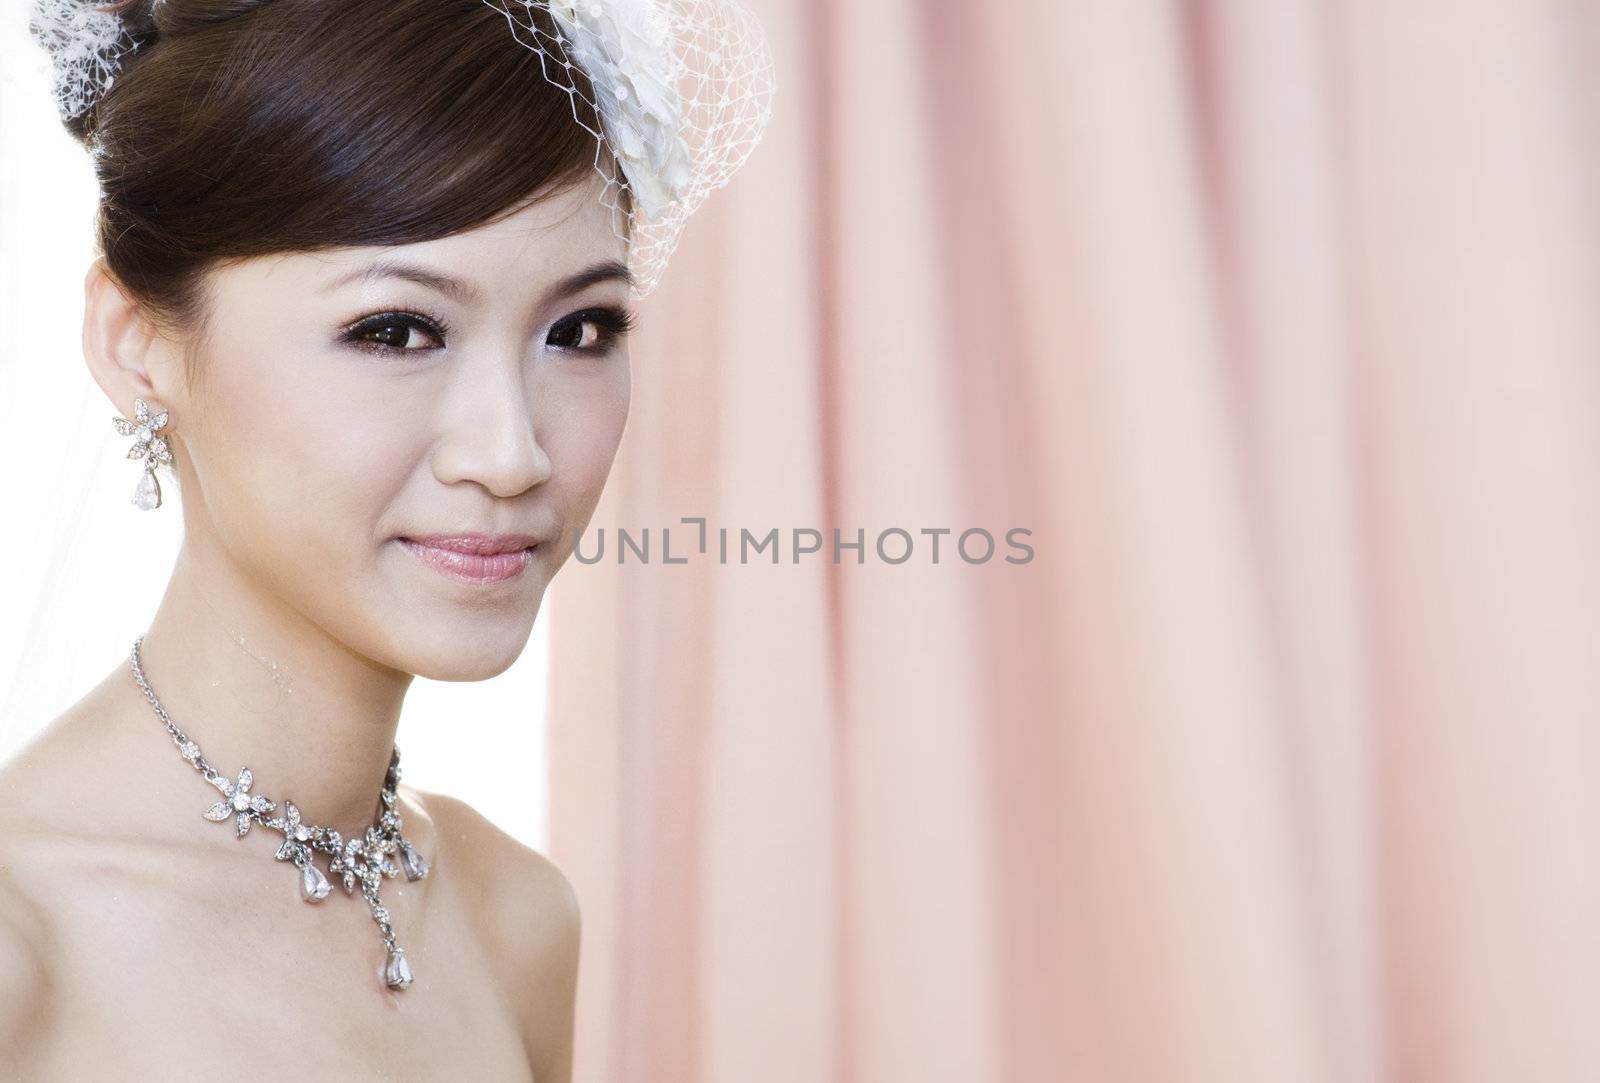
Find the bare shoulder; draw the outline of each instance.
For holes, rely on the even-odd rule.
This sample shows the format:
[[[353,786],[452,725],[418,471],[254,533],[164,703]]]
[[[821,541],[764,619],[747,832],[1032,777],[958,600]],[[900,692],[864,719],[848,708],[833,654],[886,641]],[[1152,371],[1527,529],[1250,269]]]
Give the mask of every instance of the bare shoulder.
[[[515,839],[467,803],[440,793],[417,794],[432,820],[441,842],[435,848],[455,865],[466,865],[472,883],[481,886],[482,920],[502,957],[516,962],[506,980],[524,1021],[526,1040],[536,1079],[558,1081],[570,1079],[575,999],[581,927],[578,897],[568,877],[547,856]]]
[[[17,871],[0,855],[0,1052],[0,1069],[17,1069],[21,1063],[11,1059],[25,1054],[45,1009],[49,969],[47,954],[48,937],[34,905],[11,881]]]
[[[516,839],[459,798],[435,793],[417,794],[432,819],[443,846],[458,858],[465,856],[500,903],[510,908],[504,915],[515,925],[526,926],[528,917],[548,918],[555,927],[578,922],[577,896],[565,873],[548,857]]]
[[[25,876],[39,877],[39,840],[47,837],[51,803],[48,798],[52,781],[41,735],[37,734],[0,763],[0,1069],[16,1070],[19,1063],[11,1058],[24,1055],[31,1038],[36,1036],[45,1009],[51,968],[52,931],[45,919],[45,909],[34,892],[25,889]],[[0,1078],[13,1078],[1,1070]]]

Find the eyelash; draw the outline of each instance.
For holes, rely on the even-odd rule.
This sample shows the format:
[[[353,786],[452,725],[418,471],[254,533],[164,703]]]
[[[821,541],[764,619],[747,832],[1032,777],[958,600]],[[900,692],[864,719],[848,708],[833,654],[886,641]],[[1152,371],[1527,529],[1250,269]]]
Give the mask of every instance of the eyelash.
[[[362,340],[365,334],[396,326],[421,329],[443,344],[450,333],[449,326],[442,318],[413,310],[390,310],[363,318],[348,327],[342,336],[342,340],[367,352],[389,354],[420,352],[424,349],[439,349],[443,346],[414,349]],[[563,325],[574,322],[595,324],[599,331],[599,339],[594,345],[583,347],[553,347],[564,352],[583,355],[600,355],[607,352],[633,328],[636,319],[630,310],[612,306],[598,306],[580,310],[562,317],[553,323],[547,336]]]
[[[412,310],[391,310],[362,318],[349,326],[342,335],[342,340],[364,351],[383,354],[397,354],[417,351],[381,343],[365,341],[363,335],[392,327],[420,328],[442,343],[450,331],[447,324],[438,317]]]
[[[556,321],[551,327],[551,334],[558,327],[571,322],[595,324],[599,333],[597,343],[587,347],[555,347],[566,352],[599,356],[608,352],[634,327],[635,317],[631,310],[613,306],[598,306],[580,310],[569,314]]]

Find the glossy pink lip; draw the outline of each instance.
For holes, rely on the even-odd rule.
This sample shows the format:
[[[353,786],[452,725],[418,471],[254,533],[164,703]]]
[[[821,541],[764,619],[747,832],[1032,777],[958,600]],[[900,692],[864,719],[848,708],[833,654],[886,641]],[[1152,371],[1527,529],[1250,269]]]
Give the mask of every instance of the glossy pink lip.
[[[536,539],[528,535],[504,535],[458,534],[402,537],[397,540],[420,560],[444,574],[463,581],[478,583],[492,583],[505,581],[520,575],[531,563]]]

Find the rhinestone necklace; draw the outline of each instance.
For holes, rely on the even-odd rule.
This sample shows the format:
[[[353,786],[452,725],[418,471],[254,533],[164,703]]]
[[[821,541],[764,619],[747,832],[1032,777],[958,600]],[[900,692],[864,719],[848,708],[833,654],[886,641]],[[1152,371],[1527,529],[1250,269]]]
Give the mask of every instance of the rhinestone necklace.
[[[331,893],[330,880],[315,863],[315,850],[331,855],[328,872],[341,878],[346,894],[352,896],[358,884],[388,951],[381,975],[388,988],[405,988],[413,977],[403,949],[397,945],[387,910],[380,901],[379,890],[384,877],[393,878],[403,870],[409,881],[426,877],[430,865],[401,832],[401,819],[396,809],[396,787],[400,778],[400,752],[395,746],[379,797],[378,814],[361,838],[342,839],[337,830],[303,822],[299,808],[285,799],[282,816],[266,817],[278,804],[266,796],[250,793],[254,777],[248,767],[242,767],[234,781],[217,771],[194,742],[174,723],[146,680],[140,660],[141,635],[134,641],[131,658],[134,679],[169,732],[184,759],[224,796],[201,814],[209,821],[234,821],[237,838],[242,839],[256,822],[285,836],[275,855],[278,861],[291,861],[300,871],[300,895],[308,903],[320,902]],[[399,866],[391,855],[399,854]]]

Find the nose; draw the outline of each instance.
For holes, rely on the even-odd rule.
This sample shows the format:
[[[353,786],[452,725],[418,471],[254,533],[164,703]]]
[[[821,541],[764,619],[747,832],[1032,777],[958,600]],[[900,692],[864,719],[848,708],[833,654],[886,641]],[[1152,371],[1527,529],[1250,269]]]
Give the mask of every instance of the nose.
[[[460,366],[442,415],[445,429],[435,446],[432,458],[433,473],[441,483],[475,482],[497,497],[512,498],[547,480],[552,473],[552,462],[541,443],[535,423],[535,401],[519,359],[507,357],[486,364]]]

